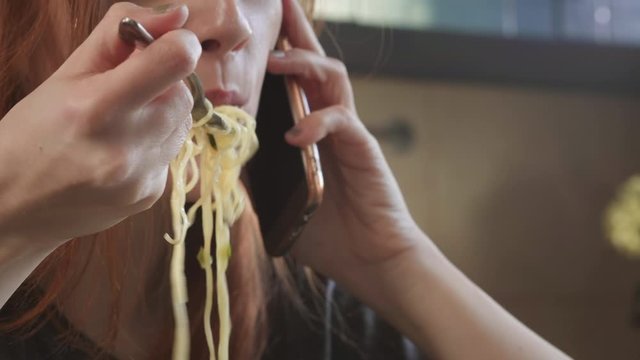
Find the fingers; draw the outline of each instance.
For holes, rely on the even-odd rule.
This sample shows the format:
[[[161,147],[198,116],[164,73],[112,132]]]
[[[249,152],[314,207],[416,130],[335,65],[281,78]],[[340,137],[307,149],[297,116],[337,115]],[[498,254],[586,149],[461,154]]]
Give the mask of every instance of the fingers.
[[[298,49],[294,49],[289,51],[279,53],[275,53],[270,56],[268,64],[268,71],[275,74],[286,75],[292,75],[299,79],[304,80],[299,84],[304,86],[308,95],[313,95],[319,91],[314,91],[310,87],[318,88],[322,99],[318,105],[322,106],[329,105],[343,105],[352,109],[356,108],[355,107],[351,85],[345,65],[341,62],[335,59],[326,57],[307,50]]]
[[[174,158],[185,138],[191,127],[191,120],[190,113],[193,106],[192,96],[184,83],[180,82],[173,85],[164,93],[142,109],[145,113],[137,121],[131,124],[131,128],[121,132],[136,138],[132,140],[140,142],[144,139],[148,139],[150,143],[146,144],[149,148],[159,147],[165,152],[169,152],[168,160]]]
[[[275,52],[270,56],[268,64],[268,70],[274,74],[289,75],[295,75],[306,79],[320,82],[324,82],[333,79],[346,78],[346,70],[340,62],[331,58],[320,56],[308,50],[294,49],[284,52]]]
[[[161,94],[169,87],[185,78],[194,71],[202,50],[197,37],[190,31],[179,29],[165,34],[148,47],[131,57],[114,69],[100,75],[102,81],[107,89],[111,88],[110,93],[117,96],[117,103],[128,105],[132,107],[137,107],[145,104]]]
[[[287,142],[295,146],[302,147],[311,145],[320,141],[331,134],[338,140],[342,142],[351,143],[362,142],[367,140],[367,132],[364,126],[350,109],[340,105],[336,105],[312,113],[300,121],[296,126],[286,133],[285,137]]]
[[[123,42],[118,34],[120,21],[125,17],[129,17],[138,21],[156,38],[172,30],[180,28],[185,24],[188,17],[188,8],[184,6],[172,8],[160,13],[152,9],[142,7],[126,2],[120,2],[113,5],[85,42],[77,49],[67,62],[71,71],[94,74],[103,72],[112,69],[127,59],[134,52],[134,47]]]
[[[316,36],[312,27],[305,14],[303,9],[297,0],[283,0],[283,32],[287,37],[292,46],[295,47],[312,51],[318,54],[325,55],[325,52]]]
[[[355,105],[351,85],[345,65],[338,60],[326,57],[325,53],[311,25],[297,0],[283,0],[283,27],[282,31],[287,37],[294,49],[283,52],[275,52],[270,56],[268,64],[268,71],[275,74],[294,76],[305,91],[313,108],[318,110],[310,114],[286,134],[286,139],[290,144],[301,147],[307,146],[318,142],[331,134],[333,138],[344,144],[365,144],[369,142],[370,135],[355,113]]]
[[[163,99],[163,104],[156,109],[159,118],[164,118],[164,132],[165,137],[158,146],[161,154],[160,159],[163,163],[168,163],[177,156],[190,131],[192,124],[190,113],[192,106],[192,101],[185,101],[191,98],[189,91],[184,84],[181,83],[173,88],[174,91],[181,93],[181,96],[173,96],[173,94],[168,94],[166,101]],[[150,124],[151,127],[158,124]]]
[[[381,165],[385,161],[377,141],[358,118],[355,112],[343,106],[336,105],[314,112],[303,119],[285,135],[286,141],[293,146],[303,148],[322,141],[319,148],[322,158],[336,159],[341,165],[349,168],[370,171]],[[324,164],[330,164],[331,160]]]
[[[136,108],[149,102],[164,92],[171,86],[193,72],[201,53],[201,47],[198,39],[193,33],[179,28],[185,24],[189,11],[185,6],[177,7],[160,15],[152,10],[127,3],[116,3],[110,10],[88,39],[67,63],[81,73],[95,75],[105,97],[104,101],[114,106]],[[127,16],[139,21],[157,38],[149,47],[134,54],[134,47],[125,43],[118,35],[119,21]]]

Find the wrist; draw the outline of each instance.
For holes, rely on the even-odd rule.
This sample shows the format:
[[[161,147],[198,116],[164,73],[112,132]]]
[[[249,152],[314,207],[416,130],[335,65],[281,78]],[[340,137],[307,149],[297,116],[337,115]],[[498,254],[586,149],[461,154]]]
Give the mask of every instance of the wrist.
[[[352,293],[374,309],[393,326],[424,350],[439,358],[454,358],[465,359],[474,357],[491,359],[508,358],[567,358],[564,354],[534,333],[501,307],[454,266],[423,233],[422,239],[416,243],[415,247],[403,253],[368,273],[363,272],[353,275],[350,279]]]
[[[411,307],[408,303],[416,301],[421,296],[415,292],[422,289],[430,288],[437,279],[436,277],[450,266],[449,262],[440,251],[426,235],[420,231],[411,240],[412,245],[397,255],[375,265],[363,267],[351,272],[343,280],[345,286],[358,298],[388,318],[398,319],[405,316],[402,312]]]
[[[28,171],[18,171],[25,168],[20,159],[20,150],[10,146],[11,142],[5,140],[3,134],[10,132],[0,126],[0,168],[4,170],[0,174],[0,243],[1,251],[10,251],[17,254],[24,252],[34,253],[51,252],[68,240],[61,237],[52,237],[49,231],[50,226],[33,215],[33,208],[47,208],[46,204],[33,195],[40,189],[35,189],[31,186],[34,182]]]
[[[43,246],[42,243],[34,242],[29,239],[17,236],[4,234],[0,234],[0,307],[1,309],[15,291],[28,277],[45,258],[56,249],[52,246]]]
[[[60,245],[56,242],[35,241],[32,239],[16,234],[2,234],[0,237],[0,264],[15,261],[28,261],[35,258],[44,258],[50,254]]]
[[[443,283],[455,276],[456,272],[450,262],[423,232],[419,232],[413,240],[414,245],[405,251],[377,266],[352,273],[346,280],[345,286],[358,298],[373,309],[393,326],[425,350],[430,345],[425,343],[429,331],[425,326],[428,322],[430,307],[425,305],[429,302],[429,297],[441,287]]]

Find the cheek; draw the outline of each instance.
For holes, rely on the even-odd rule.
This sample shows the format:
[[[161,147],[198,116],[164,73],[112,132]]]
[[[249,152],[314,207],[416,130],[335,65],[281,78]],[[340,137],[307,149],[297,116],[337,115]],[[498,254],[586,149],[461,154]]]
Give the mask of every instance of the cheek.
[[[251,52],[253,65],[252,68],[256,70],[255,76],[253,78],[253,84],[252,95],[245,109],[252,115],[256,115],[259,99],[260,91],[262,86],[268,58],[270,51],[274,48],[280,33],[282,18],[282,5],[281,0],[269,0],[270,6],[268,11],[263,10],[251,19],[253,33],[255,37],[253,41],[253,48]]]
[[[282,24],[283,16],[282,0],[274,0],[273,11],[270,18],[270,27],[276,31],[271,34],[271,41],[272,45],[274,45],[280,33],[281,28]]]
[[[282,0],[267,0],[265,1],[260,1],[260,5],[247,6],[246,11],[247,16],[252,28],[254,36],[254,42],[266,45],[270,48],[274,46],[280,32],[282,21]]]

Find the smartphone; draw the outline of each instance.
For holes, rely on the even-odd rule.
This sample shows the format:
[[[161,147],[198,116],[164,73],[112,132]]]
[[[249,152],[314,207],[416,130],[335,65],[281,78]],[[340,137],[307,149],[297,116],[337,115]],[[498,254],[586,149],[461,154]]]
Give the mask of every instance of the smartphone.
[[[302,149],[289,145],[285,140],[285,133],[304,117],[309,114],[309,106],[304,93],[293,78],[267,74],[264,81],[256,120],[257,124],[256,132],[260,145],[258,151],[247,166],[249,190],[260,225],[267,253],[272,256],[282,256],[291,248],[322,201],[324,183],[318,150],[315,144]],[[288,50],[288,43],[282,38],[278,43],[277,49]]]

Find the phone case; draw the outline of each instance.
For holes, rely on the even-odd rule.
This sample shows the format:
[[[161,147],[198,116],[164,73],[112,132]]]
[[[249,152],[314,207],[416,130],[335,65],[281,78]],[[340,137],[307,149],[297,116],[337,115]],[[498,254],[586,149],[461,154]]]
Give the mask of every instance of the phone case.
[[[324,182],[318,149],[315,144],[302,149],[301,153],[308,190],[308,194],[305,207],[302,213],[296,215],[297,219],[293,222],[294,226],[286,237],[279,242],[271,243],[266,245],[268,253],[273,256],[280,256],[287,252],[293,245],[302,232],[306,224],[311,218],[315,211],[321,205],[324,188]],[[305,94],[292,77],[286,77],[285,82],[295,124],[311,112]],[[286,39],[280,39],[277,47],[285,52],[291,48]]]

